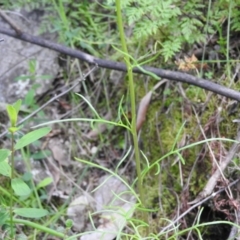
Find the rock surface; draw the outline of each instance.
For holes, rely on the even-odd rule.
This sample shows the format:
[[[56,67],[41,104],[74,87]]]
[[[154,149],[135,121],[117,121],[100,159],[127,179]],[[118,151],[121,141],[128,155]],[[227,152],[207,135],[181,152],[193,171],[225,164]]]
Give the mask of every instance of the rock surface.
[[[4,42],[0,42],[0,53],[1,57],[0,68],[0,102],[8,103],[12,103],[18,99],[23,99],[29,90],[35,84],[40,84],[36,89],[36,94],[40,95],[48,89],[59,70],[58,59],[58,53],[29,43],[0,34],[0,38],[4,38]],[[30,11],[20,10],[8,15],[17,25],[22,31],[34,35],[39,35],[44,38],[49,40],[56,41],[56,34],[48,33],[40,33],[40,27],[42,18],[47,14],[44,10],[35,10]],[[0,27],[11,28],[1,17],[0,19]],[[33,63],[32,71],[30,71],[29,63]],[[16,81],[20,76],[22,79]],[[46,75],[48,76],[46,80]]]

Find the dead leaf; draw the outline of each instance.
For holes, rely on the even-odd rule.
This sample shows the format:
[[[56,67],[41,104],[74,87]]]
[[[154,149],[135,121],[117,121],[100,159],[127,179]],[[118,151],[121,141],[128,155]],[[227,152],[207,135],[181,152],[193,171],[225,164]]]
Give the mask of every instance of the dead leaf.
[[[85,194],[79,197],[72,202],[69,206],[67,212],[68,216],[74,221],[74,227],[78,232],[84,231],[84,227],[86,226],[86,218],[90,209],[96,209],[98,214],[93,214],[92,216],[93,222],[100,222],[99,226],[93,230],[90,234],[83,235],[80,239],[83,240],[112,240],[122,231],[126,224],[129,218],[131,218],[135,210],[135,205],[136,199],[125,184],[119,179],[111,175],[107,175],[100,178],[98,184],[99,188],[94,192],[94,197],[92,198],[89,194]],[[99,218],[100,215],[100,220],[95,218]]]
[[[101,186],[94,193],[94,198],[97,204],[96,208],[99,212],[100,211],[106,207],[112,207],[119,206],[123,204],[123,199],[127,201],[131,198],[131,194],[128,191],[128,190],[127,186],[123,184],[124,183],[117,178],[109,175],[107,175],[102,177],[99,180],[99,186]],[[115,197],[119,195],[119,198]]]
[[[71,202],[67,210],[67,216],[73,220],[73,226],[75,231],[82,231],[85,225],[86,219],[88,214],[87,213],[90,208],[91,204],[91,199],[88,197],[84,195],[82,195]]]
[[[182,59],[178,59],[175,63],[178,67],[178,69],[183,71],[187,72],[191,70],[197,70],[203,68],[203,69],[207,69],[208,67],[209,66],[205,63],[203,63],[199,62],[195,55],[194,54],[190,57],[186,57],[185,55],[184,60]]]
[[[96,209],[97,207],[98,212],[102,212],[101,217],[101,223],[93,233],[85,235],[81,237],[81,240],[94,240],[98,239],[105,240],[111,240],[115,238],[122,230],[125,226],[129,218],[133,215],[135,208],[135,198],[129,191],[126,185],[119,179],[113,176],[108,175],[103,177],[99,179],[99,184],[101,187],[96,190],[94,194],[94,198],[97,203]]]
[[[144,122],[146,118],[147,111],[151,100],[152,94],[158,88],[163,84],[167,82],[167,80],[165,79],[163,80],[158,82],[151,91],[150,91],[141,99],[138,110],[137,117],[137,121],[136,125],[137,127],[137,131],[139,131],[141,129],[142,125]]]
[[[126,224],[128,219],[132,216],[135,209],[134,204],[130,202],[128,202],[119,207],[118,210],[116,210],[107,214],[102,214],[101,218],[102,218],[103,222],[93,233],[85,235],[81,237],[81,240],[94,240],[98,239],[105,240],[110,240],[115,239],[118,234],[122,231]]]
[[[60,165],[65,166],[69,166],[69,163],[65,147],[64,148],[64,144],[61,143],[58,138],[52,138],[49,142],[48,146],[52,153],[53,157]]]

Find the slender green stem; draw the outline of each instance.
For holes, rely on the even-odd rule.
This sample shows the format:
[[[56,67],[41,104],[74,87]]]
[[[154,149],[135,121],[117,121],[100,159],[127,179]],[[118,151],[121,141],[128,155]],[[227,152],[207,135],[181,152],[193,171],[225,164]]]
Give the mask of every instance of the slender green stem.
[[[31,170],[30,161],[29,154],[30,156],[29,148],[27,148],[27,152],[28,150],[27,154],[25,153],[23,149],[21,149],[21,154],[22,152],[23,159],[27,168],[27,170],[30,174]],[[36,198],[39,208],[43,209],[43,208],[39,195],[37,191],[36,186],[34,182],[33,178],[30,179],[34,194]]]
[[[13,219],[13,190],[11,186],[11,182],[14,177],[14,133],[11,133],[11,169],[10,186],[10,192],[11,190],[10,199],[10,212],[9,210],[10,220],[11,235],[12,239],[14,236]]]
[[[229,56],[230,48],[230,34],[231,24],[231,20],[232,14],[231,16],[232,10],[232,1],[230,1],[229,4],[228,19],[227,24],[228,22],[227,29],[227,45],[226,52],[227,68],[227,72],[228,80],[232,79],[231,78],[231,68]]]
[[[124,29],[122,20],[121,9],[121,2],[120,0],[116,0],[116,1],[117,23],[119,31],[121,41],[122,49],[125,54],[125,62],[127,66],[127,70],[129,82],[130,97],[131,103],[131,112],[132,116],[131,127],[131,131],[133,138],[135,157],[136,166],[138,181],[137,180],[138,190],[140,195],[140,199],[142,203],[143,206],[145,206],[145,202],[143,189],[142,184],[141,168],[140,161],[140,153],[139,149],[137,136],[136,121],[136,111],[135,94],[135,90],[133,76],[132,66],[130,61],[131,61],[129,56],[126,42],[125,37]]]
[[[20,219],[15,219],[14,217],[13,222],[17,224],[22,224],[26,226],[27,226],[40,230],[53,236],[59,237],[61,238],[65,238],[66,240],[66,235],[63,233],[61,233],[58,231],[51,229],[39,224],[26,220]]]

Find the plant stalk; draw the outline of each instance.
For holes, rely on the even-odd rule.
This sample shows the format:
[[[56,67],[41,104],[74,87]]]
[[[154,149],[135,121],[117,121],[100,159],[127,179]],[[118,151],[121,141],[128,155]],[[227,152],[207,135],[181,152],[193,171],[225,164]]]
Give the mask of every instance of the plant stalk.
[[[15,219],[17,218],[13,219],[13,222],[17,224],[23,224],[23,225],[31,227],[37,229],[41,231],[60,238],[65,238],[66,240],[66,238],[65,234],[58,231],[54,230],[50,228],[48,228],[42,225],[35,223],[34,222],[22,219]]]
[[[129,82],[130,97],[131,105],[131,113],[132,117],[131,126],[131,133],[133,138],[134,148],[136,166],[137,176],[138,180],[137,181],[138,189],[142,206],[145,207],[145,201],[143,188],[142,183],[141,167],[140,160],[140,154],[138,142],[136,123],[136,111],[135,94],[135,90],[133,76],[132,66],[131,64],[127,46],[125,38],[125,36],[122,18],[121,9],[121,2],[120,0],[116,0],[115,3],[116,3],[117,21],[120,37],[122,49],[125,54],[124,59],[127,67],[127,71]],[[144,220],[147,220],[147,216],[145,212],[144,213]]]
[[[14,147],[14,133],[11,133],[11,161],[10,159],[11,163],[11,169],[10,186],[10,192],[11,190],[10,199],[10,209],[9,213],[10,217],[10,224],[11,234],[11,238],[15,237],[14,236],[13,219],[13,194],[14,194],[13,190],[11,186],[12,179],[14,178],[14,156],[15,152]]]

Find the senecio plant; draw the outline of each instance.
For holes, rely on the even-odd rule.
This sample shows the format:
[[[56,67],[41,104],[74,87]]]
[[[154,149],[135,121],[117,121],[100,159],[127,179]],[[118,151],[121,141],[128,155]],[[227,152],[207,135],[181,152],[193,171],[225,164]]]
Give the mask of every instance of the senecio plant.
[[[34,184],[30,186],[20,177],[19,178],[15,172],[14,165],[14,156],[16,150],[20,150],[30,144],[44,136],[48,134],[52,130],[48,127],[46,127],[35,130],[28,133],[19,139],[15,143],[15,135],[22,127],[17,125],[18,114],[21,107],[21,99],[11,105],[7,105],[7,111],[10,122],[10,126],[8,130],[11,137],[11,149],[0,149],[0,174],[6,177],[9,181],[9,187],[3,188],[3,186],[0,186],[1,193],[5,195],[10,200],[8,205],[6,201],[2,201],[0,208],[0,222],[1,226],[7,230],[7,234],[10,238],[14,238],[15,234],[15,224],[23,224],[31,227],[62,238],[64,237],[64,234],[45,227],[41,225],[28,220],[22,219],[23,218],[34,219],[38,219],[48,215],[49,213],[47,210],[42,208],[40,201],[39,202],[39,208],[28,208],[24,202],[33,194],[37,193],[36,189],[40,186],[42,187],[48,185],[47,181],[44,180],[35,187]],[[17,205],[24,206],[22,207],[16,207]],[[17,216],[23,217],[21,219],[16,217]]]

